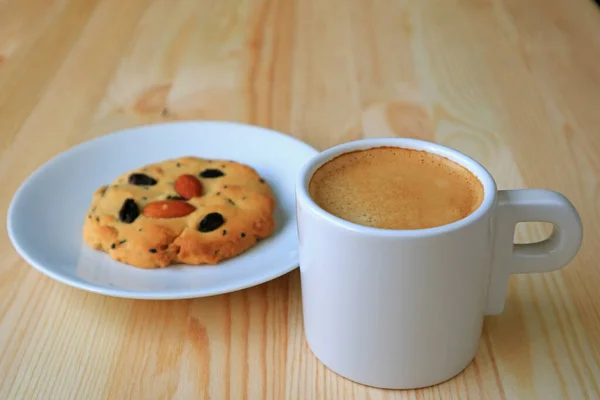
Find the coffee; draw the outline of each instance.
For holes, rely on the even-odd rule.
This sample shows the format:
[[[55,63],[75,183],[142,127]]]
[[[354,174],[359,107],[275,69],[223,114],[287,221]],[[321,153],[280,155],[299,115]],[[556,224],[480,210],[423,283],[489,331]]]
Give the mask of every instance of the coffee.
[[[322,208],[333,215],[354,223],[377,228],[410,230],[428,228],[445,225],[467,217],[479,207],[483,198],[483,186],[474,174],[460,165],[444,157],[423,151],[393,147],[377,147],[343,154],[321,166],[313,175],[309,185],[309,192],[313,200]]]

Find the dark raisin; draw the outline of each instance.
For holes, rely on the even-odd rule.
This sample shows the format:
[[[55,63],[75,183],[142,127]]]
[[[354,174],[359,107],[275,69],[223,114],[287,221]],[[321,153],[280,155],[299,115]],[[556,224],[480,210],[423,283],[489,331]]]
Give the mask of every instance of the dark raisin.
[[[214,252],[214,255],[218,255],[220,251],[220,249],[216,249]]]
[[[221,170],[215,169],[206,169],[200,173],[200,177],[205,178],[215,178],[220,177],[225,175]]]
[[[241,233],[241,237],[243,238],[247,235],[245,233]]]
[[[152,248],[148,250],[150,251],[148,252],[153,253],[157,253],[157,250],[153,248]]]
[[[233,206],[237,205],[236,204],[233,200],[229,199],[227,199],[229,203]]]
[[[130,198],[125,200],[119,212],[119,217],[122,222],[126,223],[130,223],[134,222],[137,217],[138,217],[140,213],[137,203],[132,199]]]
[[[115,249],[116,248],[116,244],[114,243],[111,244],[111,249]]]
[[[225,189],[229,187],[226,185],[223,186],[224,190]]]
[[[122,244],[126,242],[127,240],[124,239],[124,240],[119,241],[119,244]]]
[[[148,198],[145,196],[142,197],[143,200],[147,200]]]
[[[138,231],[141,232],[142,232],[142,228],[139,228]]]
[[[99,222],[100,220],[100,218],[98,217],[96,217],[96,221]]]
[[[218,197],[221,193],[222,192],[217,192],[216,194]]]
[[[264,184],[265,182],[265,180],[261,178],[259,180],[260,183]]]
[[[176,163],[176,167],[181,167],[181,163]]]
[[[199,224],[198,229],[201,232],[210,232],[215,230],[219,228],[225,222],[223,217],[220,213],[214,212],[208,214],[203,218]]]
[[[144,186],[149,186],[154,185],[158,182],[157,181],[151,177],[145,174],[139,173],[134,173],[129,176],[129,183],[133,185]]]
[[[186,200],[186,199],[180,196],[176,195],[170,195],[166,198],[169,200]]]
[[[223,230],[223,235],[224,237],[227,233],[227,230]]]

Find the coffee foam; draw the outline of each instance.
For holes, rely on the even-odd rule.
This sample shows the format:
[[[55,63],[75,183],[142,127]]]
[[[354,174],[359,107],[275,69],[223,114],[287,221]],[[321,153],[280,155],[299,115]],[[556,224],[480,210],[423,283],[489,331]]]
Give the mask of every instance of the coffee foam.
[[[386,229],[421,229],[445,225],[466,217],[476,210],[482,203],[484,191],[483,186],[475,175],[460,165],[444,157],[423,151],[393,147],[380,147],[346,153],[326,163],[315,172],[309,184],[309,193],[313,200],[327,212],[354,223],[367,226]]]

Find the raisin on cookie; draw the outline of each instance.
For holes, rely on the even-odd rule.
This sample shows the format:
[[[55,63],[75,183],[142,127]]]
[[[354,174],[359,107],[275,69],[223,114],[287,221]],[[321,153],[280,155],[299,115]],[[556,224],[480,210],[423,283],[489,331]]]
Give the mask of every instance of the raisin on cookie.
[[[83,231],[83,240],[92,248],[106,252],[112,259],[142,268],[158,268],[177,263],[190,264],[214,264],[237,255],[254,246],[258,241],[271,235],[275,226],[272,214],[275,208],[275,201],[270,187],[253,168],[233,161],[213,160],[190,157],[183,157],[148,165],[122,175],[111,184],[100,188],[93,194],[92,203],[86,216]]]

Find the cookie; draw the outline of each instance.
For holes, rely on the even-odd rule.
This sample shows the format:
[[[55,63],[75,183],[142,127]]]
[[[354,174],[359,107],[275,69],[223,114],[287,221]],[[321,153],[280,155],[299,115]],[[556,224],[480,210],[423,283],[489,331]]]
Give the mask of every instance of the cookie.
[[[231,258],[254,246],[258,241],[271,235],[275,226],[273,216],[275,201],[270,187],[253,168],[233,161],[213,160],[190,157],[182,157],[144,166],[119,176],[112,184],[99,188],[93,195],[92,202],[85,219],[83,230],[83,241],[92,248],[106,252],[112,259],[141,268],[159,268],[174,264],[216,264],[223,260]]]

